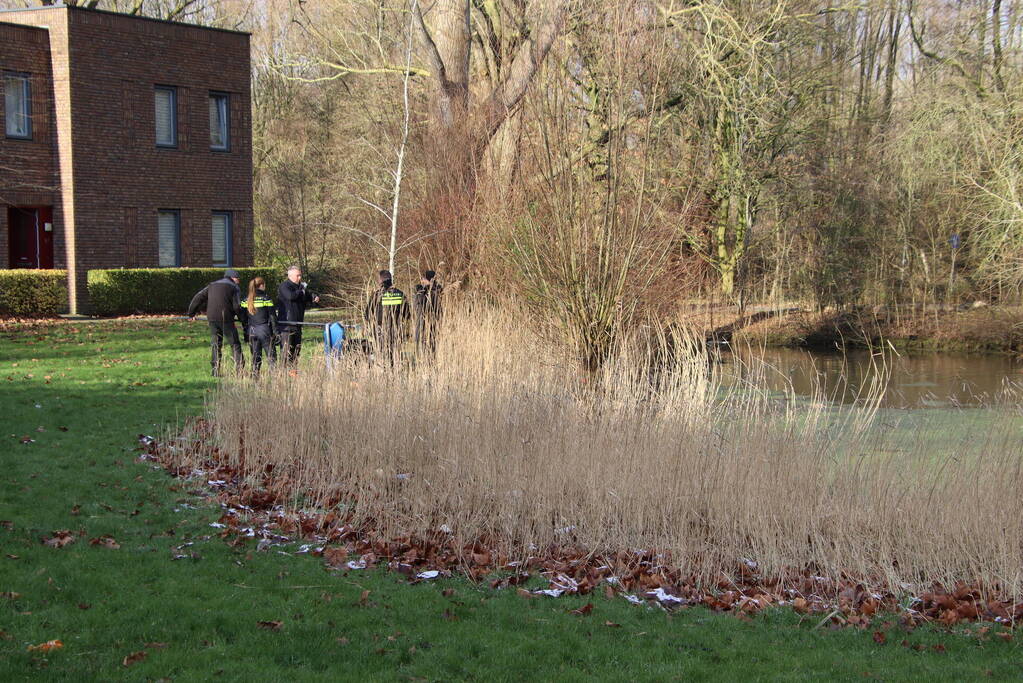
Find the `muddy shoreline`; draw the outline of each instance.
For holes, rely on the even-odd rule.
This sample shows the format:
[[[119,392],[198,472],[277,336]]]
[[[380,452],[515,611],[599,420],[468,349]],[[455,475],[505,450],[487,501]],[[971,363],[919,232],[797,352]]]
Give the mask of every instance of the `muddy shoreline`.
[[[977,305],[966,309],[950,307],[875,307],[838,311],[830,309],[819,311],[796,304],[751,307],[741,313],[736,307],[690,304],[681,316],[683,323],[705,330],[709,341],[744,346],[774,346],[830,350],[887,346],[910,351],[951,351],[1023,355],[1023,307]]]

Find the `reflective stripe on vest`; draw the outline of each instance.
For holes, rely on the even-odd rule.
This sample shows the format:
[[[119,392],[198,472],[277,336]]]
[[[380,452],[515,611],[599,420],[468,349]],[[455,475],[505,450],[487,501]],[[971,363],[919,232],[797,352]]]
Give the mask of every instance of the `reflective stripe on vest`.
[[[404,297],[402,294],[394,293],[384,293],[381,300],[381,305],[386,306],[392,306],[404,304]]]
[[[274,306],[274,302],[269,299],[260,299],[256,298],[253,303],[256,308],[263,307],[270,307]]]

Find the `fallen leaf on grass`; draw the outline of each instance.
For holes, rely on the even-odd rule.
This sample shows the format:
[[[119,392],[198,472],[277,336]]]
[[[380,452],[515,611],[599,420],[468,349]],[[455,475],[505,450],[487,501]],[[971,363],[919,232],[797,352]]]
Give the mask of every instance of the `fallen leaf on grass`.
[[[28,646],[27,650],[31,652],[47,652],[63,648],[63,643],[59,639],[55,639],[40,644]]]
[[[112,536],[104,535],[90,540],[90,545],[97,546],[102,546],[102,547],[115,550],[121,547]]]
[[[454,595],[456,591],[452,588],[447,588],[443,590],[442,590],[441,594],[445,597],[450,597]]]
[[[943,644],[939,643],[932,646],[932,650],[938,653],[944,653],[946,652],[946,648]]]
[[[604,626],[616,628],[621,626],[621,624],[614,622],[608,620],[604,622]]]
[[[50,547],[57,548],[62,548],[69,544],[74,543],[76,539],[69,530],[58,530],[53,532],[51,537],[43,539],[43,544]]]
[[[13,639],[13,636],[4,630],[0,629],[0,640],[9,640]]]
[[[147,657],[148,653],[144,651],[136,651],[124,657],[121,664],[125,667],[129,667],[137,663],[142,661]]]
[[[144,647],[147,649],[164,649],[168,647],[168,643],[158,642],[149,642],[151,643],[146,643]]]
[[[457,621],[458,617],[454,614],[448,610],[443,611],[443,619],[450,621]]]
[[[996,636],[1007,642],[1013,640],[1013,634],[1009,632],[997,632]]]
[[[91,604],[85,603],[78,603],[78,608],[82,610],[87,610],[91,608]]]
[[[324,549],[322,552],[322,556],[328,565],[335,567],[341,566],[345,561],[348,555],[348,551],[344,548],[340,547],[330,547]]]
[[[21,594],[16,592],[10,591],[0,593],[0,598],[11,600],[15,600],[20,598]]]
[[[527,599],[532,599],[534,596],[530,591],[522,588],[518,588],[516,592],[518,596]]]
[[[73,516],[77,516],[80,514],[81,510],[81,506],[77,504],[72,507],[70,514]]]
[[[569,610],[569,613],[578,616],[584,616],[588,615],[593,612],[594,607],[592,603],[588,603],[583,606],[576,609]]]
[[[7,529],[13,529],[14,525],[13,520],[0,520],[0,527]]]
[[[951,626],[957,623],[960,619],[959,614],[956,610],[950,609],[946,609],[942,614],[939,619],[943,623],[948,626]]]
[[[341,645],[346,645],[350,642],[348,638],[346,637],[340,637],[336,639],[336,642]]]
[[[257,625],[261,628],[274,631],[280,631],[284,622],[277,620],[274,621],[258,621]]]
[[[362,606],[366,606],[368,602],[368,598],[370,594],[370,590],[363,590],[360,596],[359,603]]]
[[[886,642],[886,633],[879,631],[875,631],[872,636],[874,642],[880,645],[884,645]]]

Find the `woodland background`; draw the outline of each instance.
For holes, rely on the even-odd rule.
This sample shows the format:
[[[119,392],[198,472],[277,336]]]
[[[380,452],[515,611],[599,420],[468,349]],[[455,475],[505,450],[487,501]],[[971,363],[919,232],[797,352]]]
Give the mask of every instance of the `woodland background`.
[[[252,32],[254,154],[259,265],[280,265],[297,260],[343,303],[353,300],[393,251],[399,285],[414,279],[419,268],[435,267],[445,280],[481,297],[516,298],[591,340],[608,339],[638,317],[659,316],[687,301],[712,299],[734,303],[797,301],[823,308],[887,304],[1020,303],[1023,280],[1023,4],[998,0],[659,0],[87,0],[89,6]]]

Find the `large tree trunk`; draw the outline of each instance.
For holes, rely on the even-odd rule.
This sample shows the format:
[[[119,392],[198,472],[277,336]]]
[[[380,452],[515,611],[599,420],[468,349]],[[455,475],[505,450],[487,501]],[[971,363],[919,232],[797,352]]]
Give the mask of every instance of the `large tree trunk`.
[[[469,78],[471,38],[469,0],[438,0],[433,8],[432,22],[433,26],[432,34],[437,54],[443,67],[443,75],[438,83],[436,108],[441,124],[446,127],[450,127],[463,118],[469,106]]]
[[[469,0],[438,0],[433,8],[429,27],[423,13],[415,9],[420,32],[435,83],[435,108],[443,136],[461,132],[470,135],[465,141],[476,158],[481,154],[502,125],[517,107],[554,42],[560,34],[569,0],[553,0],[529,32],[529,37],[520,45],[504,75],[480,101],[478,105],[470,102],[471,22]]]

